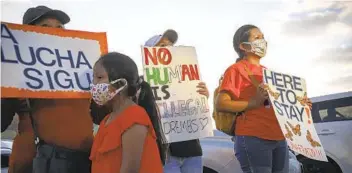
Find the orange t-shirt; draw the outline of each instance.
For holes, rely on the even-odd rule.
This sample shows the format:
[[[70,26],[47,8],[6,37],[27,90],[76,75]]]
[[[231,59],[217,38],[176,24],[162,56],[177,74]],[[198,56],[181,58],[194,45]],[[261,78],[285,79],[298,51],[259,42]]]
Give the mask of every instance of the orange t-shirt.
[[[238,116],[236,120],[236,127],[235,131],[236,135],[250,136],[254,136],[260,138],[270,140],[283,140],[284,138],[281,130],[272,107],[266,109],[264,105],[258,108],[246,111],[243,116]],[[262,72],[263,66],[258,66],[251,64],[246,60],[242,60],[234,64],[227,69],[224,75],[224,78],[221,85],[221,91],[226,91],[232,95],[236,100],[243,101],[247,101],[256,94],[256,87],[252,83],[246,70],[245,69],[245,64],[253,74],[255,79],[261,84],[263,80],[263,74]]]
[[[156,136],[151,122],[148,115],[145,110],[141,107],[137,105],[134,105],[127,108],[122,112],[109,124],[105,127],[105,122],[109,116],[106,116],[100,125],[98,132],[95,137],[92,149],[90,158],[92,161],[92,173],[115,173],[119,172],[121,167],[122,161],[122,136],[125,131],[135,124],[143,125],[148,127],[149,131],[145,140],[144,144],[139,173],[163,173],[162,164],[156,140]]]
[[[85,151],[90,151],[93,141],[93,135],[92,130],[93,124],[90,115],[89,109],[90,103],[90,99],[35,99],[32,105],[33,115],[40,138],[46,142],[71,149],[75,149]],[[34,134],[29,116],[26,114],[20,116],[18,128],[19,134],[14,138],[13,149],[10,158],[9,172],[13,172],[14,169],[18,169],[32,163],[32,160],[35,154]]]

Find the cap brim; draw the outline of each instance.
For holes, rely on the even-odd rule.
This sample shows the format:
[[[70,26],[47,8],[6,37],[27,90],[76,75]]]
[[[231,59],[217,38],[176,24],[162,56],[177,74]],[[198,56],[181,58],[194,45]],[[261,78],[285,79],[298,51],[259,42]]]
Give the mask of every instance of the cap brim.
[[[161,40],[162,36],[160,35],[156,35],[152,37],[146,41],[144,46],[151,47],[153,47]]]
[[[178,35],[176,31],[171,29],[167,29],[169,30],[166,30],[162,36],[162,38],[166,38],[171,42],[174,44],[176,43],[178,39]]]
[[[54,17],[58,20],[63,24],[66,24],[70,22],[70,17],[64,12],[60,10],[52,10],[48,12],[43,14],[42,16],[49,16]]]
[[[28,22],[24,22],[25,24],[29,24],[33,23],[39,19],[44,16],[48,16],[53,17],[57,19],[59,21],[64,25],[70,22],[70,18],[65,12],[58,10],[53,10],[46,12],[38,16],[32,20]]]

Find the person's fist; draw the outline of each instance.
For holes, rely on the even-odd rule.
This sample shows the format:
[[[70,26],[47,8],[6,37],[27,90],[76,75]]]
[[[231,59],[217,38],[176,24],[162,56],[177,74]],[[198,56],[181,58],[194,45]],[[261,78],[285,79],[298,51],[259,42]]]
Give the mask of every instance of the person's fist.
[[[197,86],[197,92],[202,95],[207,96],[205,97],[209,98],[209,92],[207,87],[205,83],[204,82],[200,82]]]
[[[268,92],[267,93],[268,87],[266,85],[262,84],[258,86],[256,92],[255,96],[252,97],[249,102],[249,106],[247,106],[251,109],[257,108],[264,105],[265,100],[268,100],[269,99]]]

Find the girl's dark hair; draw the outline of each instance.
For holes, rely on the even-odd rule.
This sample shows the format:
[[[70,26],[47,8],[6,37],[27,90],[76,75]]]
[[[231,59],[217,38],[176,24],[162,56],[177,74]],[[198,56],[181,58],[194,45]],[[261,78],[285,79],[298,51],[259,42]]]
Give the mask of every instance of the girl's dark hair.
[[[138,70],[137,66],[133,60],[129,57],[123,54],[115,52],[112,52],[102,56],[97,63],[100,62],[107,72],[108,76],[110,82],[118,79],[122,78],[126,79],[128,84],[127,93],[128,96],[133,98],[136,94],[139,89],[142,89],[138,98],[138,105],[144,108],[149,116],[157,136],[157,142],[159,149],[161,159],[164,165],[165,164],[167,149],[167,144],[166,139],[164,135],[161,123],[160,116],[151,87],[148,83],[141,80],[138,74]],[[112,85],[118,88],[124,84],[119,82]]]
[[[233,39],[233,46],[239,57],[238,61],[239,60],[240,60],[245,56],[245,52],[239,48],[241,43],[246,42],[248,42],[248,40],[250,36],[250,30],[254,28],[258,28],[257,26],[251,25],[247,24],[249,25],[244,25],[239,28],[235,33]]]
[[[166,159],[167,155],[168,147],[167,141],[164,135],[163,129],[161,123],[161,119],[158,107],[157,107],[153,93],[151,87],[147,82],[143,81],[142,81],[140,85],[141,87],[141,91],[138,98],[138,104],[145,109],[148,114],[149,115],[157,135],[157,142],[160,154],[160,157],[164,166]]]
[[[106,116],[112,112],[113,111],[106,106],[101,106],[96,104],[93,99],[91,99],[90,108],[90,113],[93,123],[97,124],[98,126],[105,117]]]

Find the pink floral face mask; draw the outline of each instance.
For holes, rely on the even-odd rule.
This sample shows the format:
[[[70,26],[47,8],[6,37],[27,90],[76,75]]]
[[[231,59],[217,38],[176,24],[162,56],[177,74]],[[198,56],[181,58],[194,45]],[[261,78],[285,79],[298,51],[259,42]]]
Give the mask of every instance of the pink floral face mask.
[[[104,105],[113,98],[119,93],[127,86],[127,82],[126,79],[118,79],[109,83],[99,83],[95,85],[93,83],[91,86],[91,94],[93,99],[98,105],[102,106]],[[113,91],[110,90],[110,85],[121,81],[123,81],[124,85],[117,89]]]

